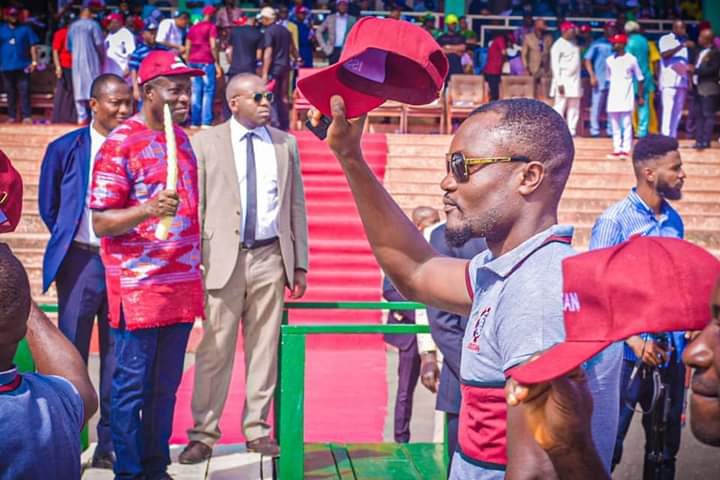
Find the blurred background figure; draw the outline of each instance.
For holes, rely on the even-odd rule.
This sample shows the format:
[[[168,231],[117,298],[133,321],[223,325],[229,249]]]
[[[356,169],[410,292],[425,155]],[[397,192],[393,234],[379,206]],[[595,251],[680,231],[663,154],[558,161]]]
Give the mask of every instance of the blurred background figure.
[[[67,48],[67,40],[69,25],[74,18],[73,14],[65,14],[60,20],[58,24],[58,30],[53,34],[52,43],[52,49],[53,63],[55,67],[56,84],[53,102],[53,112],[51,120],[52,123],[77,123],[77,112],[75,107],[72,80],[72,55]]]
[[[89,120],[89,100],[91,96],[91,86],[93,82],[102,72],[102,66],[105,56],[104,41],[102,31],[99,25],[94,19],[90,8],[83,8],[77,21],[73,22],[69,29],[67,42],[68,48],[72,55],[72,79],[78,124],[86,124]]]

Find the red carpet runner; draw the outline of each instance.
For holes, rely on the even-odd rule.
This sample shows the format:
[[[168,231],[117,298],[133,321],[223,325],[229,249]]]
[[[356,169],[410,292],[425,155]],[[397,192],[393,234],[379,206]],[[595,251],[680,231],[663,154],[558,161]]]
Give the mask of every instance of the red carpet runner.
[[[381,273],[371,252],[344,176],[337,162],[326,145],[307,132],[297,132],[308,213],[309,229],[310,271],[308,277],[308,289],[303,301],[378,301],[381,297]],[[308,337],[306,363],[305,441],[377,442],[382,440],[387,403],[386,360],[382,338],[378,335],[332,336]],[[244,401],[244,364],[241,338],[237,350],[232,386],[221,423],[222,443],[240,443],[245,441],[241,427],[242,412]],[[380,312],[350,311],[294,311],[290,317],[290,323],[381,323]],[[172,443],[187,443],[186,431],[192,424],[190,405],[194,371],[194,366],[186,371],[178,393]],[[386,166],[387,148],[385,135],[372,134],[364,136],[363,147],[366,160],[381,181]]]

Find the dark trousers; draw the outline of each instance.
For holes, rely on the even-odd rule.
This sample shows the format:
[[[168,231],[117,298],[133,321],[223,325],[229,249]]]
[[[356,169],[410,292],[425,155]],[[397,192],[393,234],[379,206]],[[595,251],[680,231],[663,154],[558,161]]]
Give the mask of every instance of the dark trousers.
[[[57,79],[53,103],[52,123],[77,123],[77,113],[74,100],[74,94],[72,80],[72,71],[68,68],[63,68],[61,77]]]
[[[498,100],[500,95],[499,91],[501,79],[501,75],[485,74],[485,79],[487,80],[489,91],[490,99],[491,101]]]
[[[338,62],[341,56],[342,51],[342,47],[334,47],[332,53],[328,56],[328,60],[330,66]]]
[[[696,94],[694,99],[695,105],[696,122],[695,129],[695,138],[698,143],[711,144],[715,123],[715,114],[717,110],[720,99],[720,95],[701,96]]]
[[[612,461],[613,467],[621,462],[623,450],[623,442],[629,428],[634,411],[628,404],[634,407],[639,403],[646,411],[650,406],[653,394],[653,381],[649,369],[641,369],[637,374],[632,384],[628,386],[629,379],[634,365],[632,361],[624,360],[621,375],[620,416],[617,437]],[[683,362],[676,362],[673,354],[673,362],[667,367],[670,380],[670,392],[671,404],[665,437],[661,478],[665,480],[670,480],[674,478],[675,470],[675,459],[680,447],[681,433],[681,418],[683,406],[685,369]],[[644,479],[652,479],[652,466],[647,459],[651,449],[652,412],[642,416],[642,423],[646,438],[644,472]]]
[[[454,454],[457,449],[458,437],[459,415],[454,413],[446,412],[447,433],[448,451],[449,462],[448,465],[448,478],[450,475],[452,460]]]
[[[284,131],[289,131],[289,104],[288,95],[289,87],[290,69],[285,70],[272,75],[272,79],[276,82],[273,90],[274,98],[271,114],[273,126]]]
[[[112,387],[112,435],[117,459],[114,469],[116,478],[154,480],[163,477],[170,462],[169,446],[177,389],[181,381],[186,346],[192,327],[191,323],[178,324],[166,327],[126,330],[122,319],[120,328],[112,329],[115,340],[117,364]]]
[[[396,394],[394,417],[394,438],[396,443],[407,443],[410,439],[410,422],[412,415],[414,391],[417,385],[420,373],[420,358],[417,343],[416,341],[411,343],[410,347],[406,349],[399,349],[398,376],[398,386]]]
[[[23,119],[27,118],[31,118],[31,110],[29,90],[29,83],[30,75],[23,70],[12,70],[8,71],[2,71],[2,77],[5,90],[7,94],[8,108],[8,117],[17,121],[17,101],[19,96],[20,101],[21,111]]]
[[[112,378],[115,368],[114,343],[108,321],[108,306],[104,267],[99,255],[71,245],[58,273],[55,281],[58,295],[58,304],[59,308],[58,325],[63,334],[74,344],[87,365],[92,329],[97,316],[100,357],[100,418],[97,425],[98,446],[96,453],[109,453],[113,451],[112,438],[110,428],[110,405]]]

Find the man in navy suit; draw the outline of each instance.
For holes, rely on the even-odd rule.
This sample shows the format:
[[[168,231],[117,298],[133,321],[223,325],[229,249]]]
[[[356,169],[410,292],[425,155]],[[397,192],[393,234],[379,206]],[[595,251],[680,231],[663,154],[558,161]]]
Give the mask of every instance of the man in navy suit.
[[[92,466],[98,468],[113,468],[114,456],[110,431],[110,391],[115,362],[112,338],[109,331],[105,273],[99,253],[99,241],[92,228],[91,213],[88,208],[90,183],[95,155],[109,133],[130,116],[132,109],[132,94],[126,82],[118,75],[107,74],[99,76],[92,84],[90,106],[94,116],[90,126],[72,131],[49,144],[42,164],[39,191],[39,211],[51,234],[44,257],[43,270],[43,288],[46,292],[54,280],[57,288],[59,311],[58,327],[76,347],[87,365],[92,328],[96,316],[98,321],[100,356],[100,419],[97,426],[98,444],[93,457]]]
[[[398,349],[398,383],[394,413],[394,438],[396,443],[408,443],[410,438],[410,423],[413,405],[413,396],[420,373],[420,360],[416,336],[412,334],[384,334],[384,341]],[[422,206],[414,209],[411,216],[414,224],[422,231],[440,221],[438,212],[435,208]],[[411,310],[406,311],[392,310],[388,312],[387,324],[415,324],[415,311]],[[383,285],[383,297],[389,301],[405,301],[404,297],[398,292],[386,276]]]
[[[446,413],[449,457],[452,458],[456,448],[461,394],[459,377],[462,342],[467,322],[467,317],[427,307],[427,315],[433,341],[443,356],[442,370],[438,369],[436,352],[422,348],[420,352],[421,358],[421,383],[432,392],[437,392],[436,409]],[[430,244],[439,254],[457,258],[470,259],[488,248],[485,242],[482,238],[473,238],[459,248],[449,247],[446,238],[446,223],[440,223],[424,233]]]

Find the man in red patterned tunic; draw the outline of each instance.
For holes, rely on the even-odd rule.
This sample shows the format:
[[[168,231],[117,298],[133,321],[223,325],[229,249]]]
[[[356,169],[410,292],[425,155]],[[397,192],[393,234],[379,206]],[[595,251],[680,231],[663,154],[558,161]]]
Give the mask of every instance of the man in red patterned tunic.
[[[171,433],[176,391],[181,379],[186,344],[195,319],[203,316],[203,294],[200,268],[200,241],[196,160],[188,138],[180,128],[176,126],[178,177],[176,191],[166,190],[167,148],[163,124],[163,107],[168,103],[175,124],[186,119],[190,102],[190,76],[203,75],[202,71],[188,68],[174,52],[158,51],[149,54],[140,66],[138,79],[143,95],[143,110],[112,131],[95,158],[90,207],[93,211],[93,226],[101,241],[101,256],[106,268],[111,325],[116,344],[117,368],[113,377],[111,401],[111,432],[117,459],[114,469],[116,478],[143,478],[149,480],[170,478],[165,470],[170,462],[168,441]],[[161,217],[173,216],[167,241],[156,240],[155,232]]]

